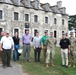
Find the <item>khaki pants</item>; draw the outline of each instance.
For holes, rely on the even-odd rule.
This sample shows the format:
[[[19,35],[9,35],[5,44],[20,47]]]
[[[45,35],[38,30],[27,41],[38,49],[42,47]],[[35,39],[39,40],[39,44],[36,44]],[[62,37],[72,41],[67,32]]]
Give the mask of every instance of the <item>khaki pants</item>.
[[[46,55],[47,47],[45,46],[43,46],[43,51],[44,61],[46,61]]]
[[[68,49],[61,49],[61,53],[62,61],[62,65],[65,65],[65,59],[66,61],[66,66],[68,66]]]

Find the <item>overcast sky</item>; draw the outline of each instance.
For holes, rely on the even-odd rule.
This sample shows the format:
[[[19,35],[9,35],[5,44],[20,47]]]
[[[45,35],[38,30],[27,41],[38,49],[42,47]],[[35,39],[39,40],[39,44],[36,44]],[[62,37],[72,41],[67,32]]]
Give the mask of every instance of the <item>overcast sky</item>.
[[[44,0],[40,0],[41,3],[46,3],[46,2],[50,3],[51,6],[56,5],[56,2],[58,1],[62,1],[62,6],[67,8],[66,9],[67,14],[71,15],[75,15],[76,13],[76,0]]]

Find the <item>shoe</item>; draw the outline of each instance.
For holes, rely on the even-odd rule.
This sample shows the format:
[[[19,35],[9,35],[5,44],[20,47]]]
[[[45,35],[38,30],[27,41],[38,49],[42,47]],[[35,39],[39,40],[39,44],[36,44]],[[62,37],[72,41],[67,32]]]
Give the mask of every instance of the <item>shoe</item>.
[[[6,68],[6,66],[1,66],[4,68]]]
[[[2,64],[2,62],[0,60],[0,64]]]
[[[49,66],[47,63],[46,65],[47,69]]]
[[[47,68],[50,66],[46,65]]]
[[[31,62],[31,60],[27,60],[27,62]]]
[[[66,66],[64,67],[68,68],[68,66]]]
[[[7,67],[13,67],[10,65],[8,66],[7,64]]]
[[[61,65],[63,67],[66,65]]]
[[[50,65],[54,67],[55,66],[53,63]]]

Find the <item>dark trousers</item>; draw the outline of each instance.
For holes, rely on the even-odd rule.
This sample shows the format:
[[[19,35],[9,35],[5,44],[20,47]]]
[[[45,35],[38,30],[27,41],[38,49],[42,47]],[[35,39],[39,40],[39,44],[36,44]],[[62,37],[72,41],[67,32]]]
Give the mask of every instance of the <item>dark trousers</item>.
[[[41,48],[36,48],[34,51],[34,57],[36,62],[41,60],[40,59]]]
[[[3,66],[10,66],[11,53],[11,50],[4,50],[3,48],[2,55],[2,62]]]
[[[2,62],[2,51],[0,51],[0,62]]]

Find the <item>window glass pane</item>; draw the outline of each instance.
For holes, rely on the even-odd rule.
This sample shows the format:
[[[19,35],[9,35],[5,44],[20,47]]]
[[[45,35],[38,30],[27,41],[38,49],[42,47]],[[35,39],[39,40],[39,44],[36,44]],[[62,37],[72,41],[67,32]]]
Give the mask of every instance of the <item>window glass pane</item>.
[[[58,19],[54,18],[54,24],[57,24],[57,20]]]
[[[62,19],[62,25],[64,25],[64,19]]]
[[[45,17],[45,23],[48,23],[48,17]]]
[[[18,20],[18,13],[16,12],[14,12],[14,20]]]
[[[2,19],[2,10],[0,10],[0,19]]]
[[[38,16],[36,15],[34,15],[34,22],[37,22],[38,20]]]
[[[29,21],[29,14],[25,14],[25,21]]]

